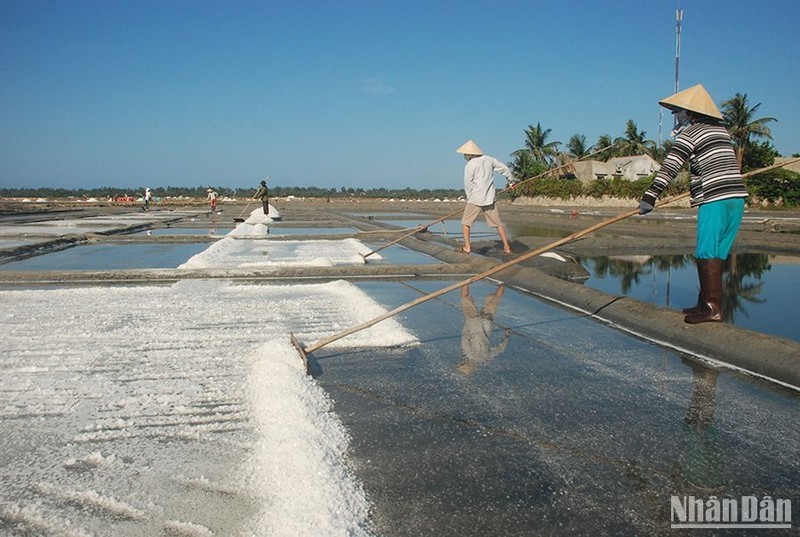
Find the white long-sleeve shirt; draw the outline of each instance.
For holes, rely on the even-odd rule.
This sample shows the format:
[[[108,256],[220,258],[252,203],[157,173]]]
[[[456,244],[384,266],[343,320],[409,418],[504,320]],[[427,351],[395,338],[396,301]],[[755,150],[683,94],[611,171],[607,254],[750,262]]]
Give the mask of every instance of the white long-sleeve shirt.
[[[468,202],[478,206],[487,206],[493,204],[495,200],[495,190],[493,174],[497,172],[504,175],[509,182],[514,182],[513,174],[507,166],[493,157],[486,155],[482,155],[469,160],[465,166],[464,179],[465,191]]]

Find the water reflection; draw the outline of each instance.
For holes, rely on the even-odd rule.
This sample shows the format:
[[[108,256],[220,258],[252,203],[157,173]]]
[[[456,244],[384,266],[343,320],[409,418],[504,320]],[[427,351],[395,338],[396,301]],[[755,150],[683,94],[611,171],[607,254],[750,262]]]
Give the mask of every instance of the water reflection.
[[[505,350],[511,333],[510,329],[505,329],[502,341],[492,348],[490,340],[494,318],[505,290],[505,286],[499,285],[495,291],[486,297],[483,307],[479,310],[474,301],[467,286],[461,287],[461,307],[465,319],[461,342],[462,354],[462,359],[458,366],[458,371],[465,376],[471,375],[481,366],[491,361]]]
[[[528,224],[523,224],[511,222],[505,224],[510,237],[522,237],[526,236],[554,238],[557,239],[566,237],[573,233],[572,231]]]
[[[800,257],[778,256],[760,253],[738,253],[730,256],[725,265],[723,277],[723,304],[726,322],[752,330],[800,341],[800,323],[794,315],[798,298],[794,283],[800,276]],[[693,255],[664,255],[660,256],[617,256],[578,258],[591,275],[585,285],[610,294],[629,296],[638,300],[678,310],[696,303],[699,284]]]
[[[708,492],[721,490],[724,483],[725,465],[724,454],[718,443],[717,433],[714,423],[714,419],[718,372],[686,358],[681,360],[692,369],[692,392],[690,402],[684,417],[684,446],[683,453],[679,461],[680,474],[678,480],[681,490],[698,490]]]

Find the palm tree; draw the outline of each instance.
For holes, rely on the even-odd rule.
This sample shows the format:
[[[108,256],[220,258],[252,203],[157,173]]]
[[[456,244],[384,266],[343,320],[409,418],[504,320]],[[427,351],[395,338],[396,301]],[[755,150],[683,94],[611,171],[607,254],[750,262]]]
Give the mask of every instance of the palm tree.
[[[568,155],[574,159],[578,160],[583,158],[592,152],[594,146],[587,146],[586,136],[575,134],[569,140],[567,147]]]
[[[674,140],[667,139],[662,141],[661,145],[655,147],[652,156],[657,162],[662,163],[668,153],[674,144]]]
[[[745,150],[752,137],[772,139],[771,132],[766,124],[777,119],[770,117],[754,119],[755,113],[762,103],[760,103],[748,108],[747,95],[738,93],[722,103],[723,123],[730,133],[734,144],[738,163],[741,170],[744,159]]]
[[[609,148],[603,151],[602,151],[596,156],[597,160],[604,161],[608,161],[613,155],[613,147],[614,142],[609,134],[604,134],[599,136],[598,140],[594,147],[599,149],[602,148]]]
[[[547,170],[544,164],[534,161],[534,160],[530,152],[525,150],[519,150],[513,153],[514,159],[512,163],[510,163],[510,167],[515,177],[525,180],[540,174]]]
[[[652,156],[657,144],[653,141],[645,138],[646,132],[638,130],[636,123],[630,118],[626,124],[625,136],[622,138],[617,138],[615,141],[617,156],[628,156],[645,154]]]
[[[558,152],[559,141],[547,142],[548,137],[553,129],[542,129],[541,125],[537,122],[536,126],[529,125],[525,132],[526,139],[524,148],[517,150],[514,154],[521,152],[529,152],[534,162],[542,163],[549,168]]]

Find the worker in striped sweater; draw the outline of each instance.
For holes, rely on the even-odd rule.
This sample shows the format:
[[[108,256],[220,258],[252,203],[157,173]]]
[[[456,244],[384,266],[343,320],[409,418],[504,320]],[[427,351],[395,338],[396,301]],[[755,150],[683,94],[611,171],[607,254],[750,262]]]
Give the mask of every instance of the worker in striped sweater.
[[[686,323],[719,322],[723,321],[722,300],[722,275],[725,261],[732,247],[742,219],[747,193],[734,151],[730,135],[722,123],[722,115],[703,86],[697,85],[662,100],[658,103],[671,110],[676,118],[675,140],[656,177],[641,199],[639,213],[646,214],[653,210],[659,195],[676,176],[684,163],[689,162],[690,180],[690,206],[698,208],[695,255],[700,285],[700,292],[696,306],[683,309]]]

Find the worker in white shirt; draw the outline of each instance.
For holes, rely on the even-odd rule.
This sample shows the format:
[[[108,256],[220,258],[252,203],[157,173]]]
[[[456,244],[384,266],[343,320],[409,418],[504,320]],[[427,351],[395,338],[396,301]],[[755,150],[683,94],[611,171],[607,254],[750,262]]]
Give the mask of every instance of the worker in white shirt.
[[[467,162],[464,173],[464,181],[467,203],[462,218],[462,229],[464,237],[464,246],[457,250],[464,253],[471,253],[470,233],[471,227],[482,213],[489,226],[497,229],[503,244],[503,253],[508,255],[512,253],[505,229],[495,203],[494,172],[499,173],[506,177],[509,184],[513,184],[516,180],[511,171],[506,165],[491,156],[485,155],[473,140],[469,140],[456,151],[462,154]]]

